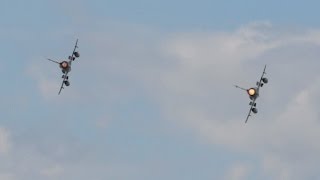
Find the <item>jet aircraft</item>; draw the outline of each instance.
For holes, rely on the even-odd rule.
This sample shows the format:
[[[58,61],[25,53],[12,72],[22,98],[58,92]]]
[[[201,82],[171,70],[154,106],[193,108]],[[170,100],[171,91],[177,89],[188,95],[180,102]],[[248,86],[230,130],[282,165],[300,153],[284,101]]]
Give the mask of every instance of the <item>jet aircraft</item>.
[[[68,60],[63,60],[60,62],[51,59],[47,59],[50,61],[58,64],[63,73],[62,78],[63,80],[58,94],[60,94],[62,90],[63,88],[64,90],[64,85],[67,86],[71,85],[70,84],[68,74],[71,70],[71,67],[72,63],[75,59],[80,57],[80,55],[78,51],[76,51],[78,47],[78,39],[77,39],[72,53],[71,56],[68,57]]]
[[[256,107],[256,101],[259,96],[259,93],[260,87],[263,87],[263,85],[268,83],[268,79],[265,77],[264,76],[266,73],[266,64],[265,66],[262,75],[260,79],[256,84],[256,87],[253,87],[248,89],[240,87],[236,85],[235,86],[235,87],[243,90],[246,91],[249,96],[250,100],[251,100],[249,104],[250,105],[250,109],[245,122],[246,124],[248,120],[251,115],[251,112],[255,113],[254,114],[258,113],[258,109]]]

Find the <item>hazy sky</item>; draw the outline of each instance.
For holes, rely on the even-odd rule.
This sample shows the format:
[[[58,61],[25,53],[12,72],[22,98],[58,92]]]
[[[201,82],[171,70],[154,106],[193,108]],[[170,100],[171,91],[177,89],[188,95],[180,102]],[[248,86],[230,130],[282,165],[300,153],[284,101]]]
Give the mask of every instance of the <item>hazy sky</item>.
[[[276,0],[263,1],[255,0],[238,1],[234,0],[183,0],[135,0],[46,1],[34,0],[26,1],[2,0],[0,10],[0,77],[2,85],[1,91],[0,136],[0,180],[88,180],[165,180],[285,180],[320,179],[319,167],[320,137],[320,74],[320,22],[318,16],[320,1]],[[249,119],[248,124],[243,124],[249,109],[249,100],[245,92],[234,88],[233,83],[250,88],[259,78],[266,63],[269,83],[261,89],[261,96],[257,102],[259,113]],[[61,95],[57,95],[61,82],[61,69],[44,58],[63,60],[70,55],[77,37],[81,56],[73,65],[70,77],[71,86],[64,89]]]

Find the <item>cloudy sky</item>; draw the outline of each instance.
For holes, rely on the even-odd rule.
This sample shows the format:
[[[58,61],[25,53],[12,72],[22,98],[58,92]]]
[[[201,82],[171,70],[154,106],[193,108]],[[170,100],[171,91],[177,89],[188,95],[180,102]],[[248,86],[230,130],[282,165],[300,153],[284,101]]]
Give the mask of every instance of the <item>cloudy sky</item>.
[[[267,1],[249,0],[242,1],[228,0],[83,0],[56,1],[42,0],[1,0],[0,15],[0,78],[2,83],[0,97],[0,180],[88,180],[164,180],[285,180],[320,179],[319,167],[320,137],[320,74],[320,23],[318,17],[320,1],[272,0]],[[251,117],[247,124],[244,123],[249,107],[249,99],[244,92],[234,88],[234,83],[248,88],[253,86],[260,76],[266,63],[269,83],[261,89],[261,96],[257,102],[259,113]],[[57,95],[61,81],[61,72],[55,64],[44,59],[49,58],[62,60],[69,56],[78,37],[81,57],[74,63],[70,78],[71,86],[64,89],[61,95]]]

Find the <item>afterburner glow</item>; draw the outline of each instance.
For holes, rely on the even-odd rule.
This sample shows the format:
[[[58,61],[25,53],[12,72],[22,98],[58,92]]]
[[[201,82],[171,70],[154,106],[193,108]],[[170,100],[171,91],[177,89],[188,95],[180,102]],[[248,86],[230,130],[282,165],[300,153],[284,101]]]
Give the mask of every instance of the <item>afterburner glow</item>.
[[[250,88],[248,91],[248,93],[251,97],[252,96],[256,94],[256,90],[254,88]]]
[[[64,62],[61,63],[61,67],[63,68],[67,68],[68,67],[68,63],[64,61]]]

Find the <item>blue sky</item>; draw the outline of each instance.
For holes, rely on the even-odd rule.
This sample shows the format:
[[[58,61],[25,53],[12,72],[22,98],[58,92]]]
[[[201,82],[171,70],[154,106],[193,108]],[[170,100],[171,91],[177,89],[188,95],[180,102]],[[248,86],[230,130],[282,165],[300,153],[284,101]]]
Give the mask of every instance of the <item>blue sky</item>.
[[[92,24],[99,23],[91,20],[103,21],[120,22],[150,26],[154,26],[161,29],[167,30],[178,29],[182,31],[184,28],[189,29],[199,29],[203,28],[216,29],[231,29],[253,21],[257,21],[266,20],[278,25],[302,26],[302,25],[314,27],[319,25],[316,15],[317,9],[319,2],[314,0],[303,1],[293,0],[294,1],[284,0],[258,1],[254,0],[238,1],[233,0],[217,1],[202,0],[198,1],[181,1],[177,0],[173,1],[166,0],[162,1],[149,1],[145,0],[129,1],[124,0],[120,1],[113,0],[107,1],[81,1],[75,3],[71,1],[63,3],[60,1],[56,2],[50,1],[38,1],[34,0],[29,2],[21,1],[4,1],[1,10],[1,24],[6,26],[2,28],[24,27],[24,29],[35,28],[39,30],[66,26],[70,24],[74,25],[74,18],[67,15],[72,15],[76,16],[80,14],[88,15]]]
[[[320,82],[318,72],[319,62],[320,30],[316,12],[320,2],[316,1],[234,1],[181,1],[177,0],[147,1],[110,0],[106,1],[39,1],[3,1],[0,10],[0,70],[2,86],[0,106],[2,110],[0,117],[0,180],[101,179],[137,180],[146,179],[190,180],[199,179],[235,180],[252,179],[316,179],[320,177],[317,164],[320,145],[317,141],[320,137],[318,105]],[[248,97],[231,86],[236,83],[248,87],[254,85],[262,70],[264,64],[269,64],[267,69],[270,84],[263,88],[258,103],[260,113],[252,117],[245,126],[244,121],[248,108]],[[61,72],[56,65],[48,62],[44,58],[62,60],[69,56],[78,37],[81,56],[73,65],[70,75],[71,86],[63,90],[61,95],[57,95],[61,81]]]

